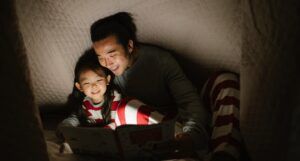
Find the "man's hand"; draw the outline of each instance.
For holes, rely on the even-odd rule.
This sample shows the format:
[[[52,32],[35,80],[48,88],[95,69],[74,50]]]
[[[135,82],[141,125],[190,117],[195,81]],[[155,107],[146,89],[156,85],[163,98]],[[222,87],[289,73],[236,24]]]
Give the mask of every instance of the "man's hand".
[[[192,155],[195,149],[194,147],[194,143],[191,138],[189,134],[185,133],[178,133],[180,134],[176,134],[175,138],[175,142],[177,142],[177,148],[178,152],[179,152],[185,155]]]
[[[195,154],[194,144],[192,140],[188,134],[184,133],[179,133],[181,134],[177,134],[174,139],[168,142],[162,143],[163,144],[158,144],[151,148],[152,152],[153,152],[160,155],[158,156],[162,159],[169,159],[184,158],[193,157],[193,154]]]

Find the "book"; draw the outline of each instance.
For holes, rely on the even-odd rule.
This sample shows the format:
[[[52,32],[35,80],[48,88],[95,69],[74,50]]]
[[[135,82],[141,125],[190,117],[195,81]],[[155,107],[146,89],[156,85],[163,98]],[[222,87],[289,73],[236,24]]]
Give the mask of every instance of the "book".
[[[132,160],[135,158],[141,158],[154,157],[159,156],[164,154],[163,150],[157,150],[158,147],[168,146],[174,138],[175,130],[175,120],[170,120],[158,124],[146,125],[123,125],[118,127],[114,130],[106,128],[98,127],[63,127],[61,130],[67,142],[70,146],[74,153],[83,154],[90,154],[97,155],[105,157],[110,157],[121,160]]]

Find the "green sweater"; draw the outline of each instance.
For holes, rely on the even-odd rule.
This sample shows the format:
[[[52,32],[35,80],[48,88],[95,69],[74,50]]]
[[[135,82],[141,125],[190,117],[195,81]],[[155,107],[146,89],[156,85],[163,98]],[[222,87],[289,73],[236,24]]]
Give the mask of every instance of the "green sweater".
[[[138,57],[134,64],[129,68],[120,76],[115,77],[114,82],[120,89],[123,95],[135,97],[147,104],[156,107],[158,111],[164,113],[170,111],[170,110],[179,112],[179,119],[184,122],[183,132],[189,133],[192,137],[198,148],[204,149],[208,143],[208,135],[205,129],[208,123],[208,113],[200,101],[200,98],[195,88],[187,78],[174,58],[168,51],[160,48],[148,45],[143,45],[141,44],[138,49]]]

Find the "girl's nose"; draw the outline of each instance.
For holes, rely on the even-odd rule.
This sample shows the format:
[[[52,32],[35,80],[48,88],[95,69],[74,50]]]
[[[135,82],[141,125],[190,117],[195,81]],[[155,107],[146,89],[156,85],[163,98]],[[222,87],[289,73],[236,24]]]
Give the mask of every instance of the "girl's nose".
[[[93,88],[97,87],[97,83],[92,83],[92,88]]]

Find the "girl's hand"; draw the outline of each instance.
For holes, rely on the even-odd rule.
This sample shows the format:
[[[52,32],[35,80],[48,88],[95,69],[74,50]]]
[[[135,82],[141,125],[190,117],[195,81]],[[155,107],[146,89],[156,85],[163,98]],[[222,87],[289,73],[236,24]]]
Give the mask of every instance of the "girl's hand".
[[[95,118],[94,120],[93,117],[88,117],[87,122],[90,124],[95,124],[96,122]]]

